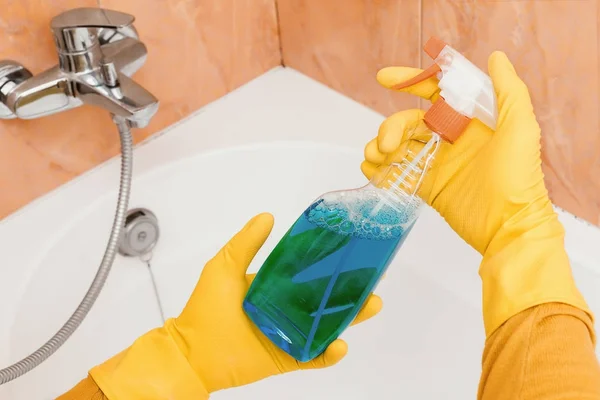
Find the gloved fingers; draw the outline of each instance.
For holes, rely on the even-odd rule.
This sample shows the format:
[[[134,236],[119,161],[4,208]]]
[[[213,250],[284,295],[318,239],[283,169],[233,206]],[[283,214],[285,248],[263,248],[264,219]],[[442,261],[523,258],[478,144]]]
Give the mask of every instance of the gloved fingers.
[[[411,109],[398,112],[389,117],[380,125],[377,138],[370,141],[365,148],[364,154],[365,160],[361,166],[362,173],[371,180],[377,172],[384,172],[384,169],[393,162],[397,162],[404,158],[408,149],[419,152],[418,151],[424,144],[412,139],[417,139],[427,143],[428,137],[419,137],[419,133],[415,133],[422,122],[424,111],[419,109]],[[424,129],[422,133],[428,133]]]
[[[363,161],[360,167],[363,174],[370,180],[372,179],[379,170],[380,166],[372,163],[368,161]]]
[[[424,111],[420,109],[408,109],[396,113],[387,118],[380,126],[378,131],[377,142],[379,152],[387,154],[395,152],[400,146],[402,142],[406,140],[413,130],[422,122],[424,115]],[[367,158],[367,160],[372,162],[374,161]]]
[[[380,312],[383,307],[383,301],[380,296],[375,294],[371,294],[354,320],[350,325],[353,326],[361,323],[371,318]]]
[[[420,74],[423,70],[418,68],[404,67],[387,67],[378,71],[377,76],[377,81],[383,86],[389,89],[394,89],[394,86],[404,82]],[[395,89],[399,91],[415,95],[430,101],[433,103],[438,100],[440,90],[438,86],[438,79],[434,76],[414,85],[401,89]]]
[[[528,89],[524,82],[519,77],[505,53],[496,51],[488,59],[488,69],[494,85],[498,103],[498,126],[497,130],[503,136],[497,140],[510,140],[516,150],[522,149],[538,151],[540,143],[541,131],[536,119]]]
[[[304,363],[298,362],[298,367],[303,370],[310,369],[317,369],[326,368],[335,365],[345,357],[348,351],[348,346],[346,342],[341,339],[337,339],[333,342],[332,342],[322,354],[316,358],[308,362]]]
[[[268,237],[273,227],[274,219],[272,215],[268,213],[262,213],[253,218],[229,241],[206,267],[209,268],[219,267],[229,269],[231,273],[241,278],[245,276],[247,268],[258,251],[262,246]]]
[[[253,274],[246,274],[246,279],[248,286],[249,287],[252,283],[256,276],[256,273],[251,273]]]
[[[391,169],[389,162],[386,161],[386,163],[382,165],[376,165],[366,161],[361,162],[361,170],[366,177],[370,180],[374,180],[376,185],[382,187],[386,187],[385,180],[386,176],[390,173]]]
[[[380,151],[378,144],[378,139],[377,137],[368,142],[365,147],[364,154],[365,160],[377,165],[381,164],[385,161],[386,155]]]

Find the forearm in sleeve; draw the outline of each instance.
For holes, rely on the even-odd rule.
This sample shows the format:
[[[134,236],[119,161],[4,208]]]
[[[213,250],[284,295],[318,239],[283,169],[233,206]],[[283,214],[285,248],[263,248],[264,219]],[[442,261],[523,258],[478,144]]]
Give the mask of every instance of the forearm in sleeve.
[[[530,308],[512,317],[494,332],[487,340],[483,356],[482,373],[478,396],[479,400],[572,400],[600,400],[600,367],[595,352],[595,336],[593,324],[589,315],[577,308],[562,303],[547,303]]]

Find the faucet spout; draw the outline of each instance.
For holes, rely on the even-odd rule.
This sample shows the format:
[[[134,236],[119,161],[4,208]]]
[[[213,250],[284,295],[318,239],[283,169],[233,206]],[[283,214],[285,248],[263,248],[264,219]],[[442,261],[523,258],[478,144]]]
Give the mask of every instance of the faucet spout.
[[[22,119],[31,119],[49,115],[76,107],[81,104],[80,100],[70,95],[67,77],[56,66],[24,81],[17,86],[14,86],[7,94],[5,102],[6,106],[13,111],[15,116]]]

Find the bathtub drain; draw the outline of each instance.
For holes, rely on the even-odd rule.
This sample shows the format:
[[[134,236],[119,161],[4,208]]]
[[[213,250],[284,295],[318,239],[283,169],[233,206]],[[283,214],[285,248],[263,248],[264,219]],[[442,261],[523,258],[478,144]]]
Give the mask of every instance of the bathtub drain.
[[[151,252],[158,242],[160,232],[157,218],[150,210],[143,208],[137,208],[128,211],[126,217],[122,236],[119,245],[119,250],[120,254],[127,256],[139,257]]]

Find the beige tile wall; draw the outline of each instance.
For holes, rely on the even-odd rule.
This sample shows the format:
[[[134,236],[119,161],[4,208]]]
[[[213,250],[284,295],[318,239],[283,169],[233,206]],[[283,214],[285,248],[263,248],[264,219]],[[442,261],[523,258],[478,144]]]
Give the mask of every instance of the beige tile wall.
[[[600,226],[600,164],[598,26],[600,12],[598,0],[329,0],[277,0],[284,63],[307,74],[386,115],[416,104],[408,95],[391,93],[378,87],[374,79],[377,70],[383,66],[394,65],[427,66],[430,60],[422,58],[420,46],[431,35],[436,35],[450,43],[482,68],[487,68],[487,57],[492,50],[500,49],[506,52],[529,87],[543,132],[543,158],[547,184],[554,202],[569,211]]]
[[[209,0],[101,0],[101,6],[136,14],[136,25],[149,50],[148,62],[134,77],[161,99],[161,109],[149,127],[135,133],[137,142],[280,63],[282,55],[284,63],[385,114],[418,105],[417,100],[407,95],[389,92],[376,85],[375,74],[380,67],[391,65],[425,66],[429,61],[422,56],[421,45],[431,35],[436,35],[452,44],[484,69],[487,56],[494,48],[506,51],[530,89],[543,131],[544,168],[552,198],[561,207],[600,226],[600,150],[598,30],[600,7],[597,0]],[[0,121],[0,219],[32,200],[116,154],[118,150],[117,136],[106,112],[85,107],[59,115],[33,121]],[[56,63],[56,56],[49,30],[49,20],[61,11],[78,6],[97,6],[96,0],[0,0],[0,58],[15,58],[36,73]],[[283,54],[279,50],[278,27]]]
[[[149,49],[146,64],[133,77],[157,96],[161,103],[159,111],[148,128],[134,132],[136,142],[181,119],[195,110],[281,63],[274,0],[101,0],[102,7],[131,13],[136,16],[136,28]],[[37,120],[22,121],[12,120],[0,122],[0,219],[34,199],[118,153],[118,136],[107,112],[86,106],[78,109]],[[21,62],[35,74],[58,63],[49,28],[50,18],[69,8],[98,6],[96,0],[0,0],[0,59],[14,59]]]

